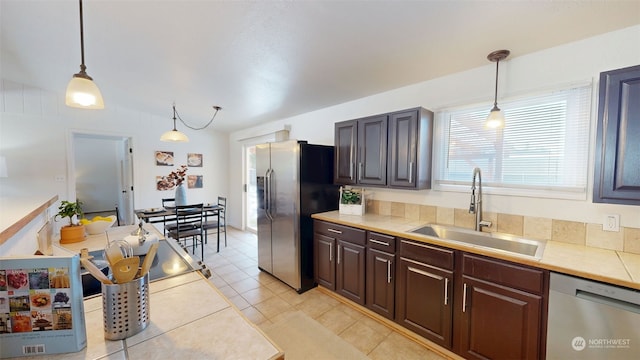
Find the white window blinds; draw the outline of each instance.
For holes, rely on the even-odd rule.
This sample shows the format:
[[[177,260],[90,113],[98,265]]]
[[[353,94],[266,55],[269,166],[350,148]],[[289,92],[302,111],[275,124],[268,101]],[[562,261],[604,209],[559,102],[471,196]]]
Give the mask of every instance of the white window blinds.
[[[484,186],[499,188],[528,189],[586,193],[590,118],[591,86],[583,86],[511,101],[501,101],[499,105],[505,113],[505,127],[501,129],[485,129],[484,124],[489,108],[485,105],[480,107],[445,111],[440,115],[439,156],[436,166],[436,185],[470,184],[473,167],[481,167]]]

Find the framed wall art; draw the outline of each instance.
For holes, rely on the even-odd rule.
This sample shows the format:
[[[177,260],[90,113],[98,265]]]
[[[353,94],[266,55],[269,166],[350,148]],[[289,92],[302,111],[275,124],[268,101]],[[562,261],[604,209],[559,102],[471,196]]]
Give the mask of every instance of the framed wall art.
[[[203,155],[199,153],[188,153],[187,156],[187,163],[189,167],[202,167],[203,165]]]
[[[159,166],[174,166],[174,154],[173,152],[163,151],[155,151],[155,157],[156,165]]]
[[[170,190],[174,188],[174,183],[170,181],[165,177],[163,176],[156,176],[156,190],[161,191]]]
[[[203,176],[201,175],[188,175],[187,178],[187,184],[189,189],[203,188]]]

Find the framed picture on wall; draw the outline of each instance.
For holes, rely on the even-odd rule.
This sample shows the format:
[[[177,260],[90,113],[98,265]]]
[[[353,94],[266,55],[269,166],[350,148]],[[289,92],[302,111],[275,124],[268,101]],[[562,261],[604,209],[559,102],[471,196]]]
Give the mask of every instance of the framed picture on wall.
[[[191,189],[198,188],[202,188],[203,186],[203,176],[201,175],[189,175],[187,176],[187,180],[188,188]]]
[[[198,153],[188,153],[187,156],[187,163],[189,167],[202,167],[203,161],[203,155]]]
[[[155,151],[155,157],[156,165],[159,166],[174,166],[174,154],[173,152],[163,151]]]
[[[166,177],[162,176],[156,176],[156,190],[161,191],[170,190],[174,188],[174,184],[166,179]]]

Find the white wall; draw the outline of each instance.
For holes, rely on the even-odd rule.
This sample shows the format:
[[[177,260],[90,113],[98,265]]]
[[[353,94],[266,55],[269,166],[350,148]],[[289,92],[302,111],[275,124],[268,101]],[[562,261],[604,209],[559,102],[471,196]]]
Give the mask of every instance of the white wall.
[[[194,131],[177,126],[189,136],[191,142],[177,144],[158,141],[161,134],[173,127],[170,117],[160,117],[123,108],[106,100],[106,110],[89,110],[69,108],[64,105],[63,88],[58,94],[2,79],[0,98],[0,154],[6,157],[9,177],[0,179],[0,198],[42,195],[52,196],[58,193],[60,200],[75,199],[75,184],[68,160],[73,157],[71,132],[91,133],[132,138],[134,165],[134,203],[136,208],[159,207],[163,197],[173,197],[173,191],[156,191],[155,177],[165,175],[181,164],[186,164],[187,153],[203,153],[203,168],[190,168],[187,174],[203,175],[203,189],[187,189],[187,197],[190,202],[216,202],[218,194],[234,198],[228,191],[228,158],[227,154],[228,144],[227,136],[212,130]],[[154,156],[155,150],[174,151],[175,167],[156,167]]]
[[[486,102],[489,110],[493,99],[495,66],[487,61],[486,66],[428,81],[297,116],[279,120],[259,127],[247,129],[230,134],[229,149],[231,164],[241,160],[241,139],[290,125],[290,138],[321,144],[333,144],[333,126],[335,122],[419,106],[435,111],[450,106]],[[640,25],[523,56],[513,55],[505,63],[501,63],[500,97],[509,97],[580,82],[593,81],[597,84],[599,72],[640,64]],[[579,201],[543,199],[509,196],[484,195],[484,211],[550,218],[601,224],[605,213],[620,214],[621,226],[640,227],[640,209],[636,206],[601,204],[592,204],[593,170],[593,144],[590,151],[589,191],[587,200]],[[390,190],[370,188],[374,199],[458,208],[468,208],[469,194],[464,194],[431,190],[417,191]],[[241,169],[230,169],[230,193],[241,193],[243,180]],[[236,223],[242,216],[241,202],[230,201],[230,222]],[[597,117],[597,91],[593,93],[592,126],[594,130]]]

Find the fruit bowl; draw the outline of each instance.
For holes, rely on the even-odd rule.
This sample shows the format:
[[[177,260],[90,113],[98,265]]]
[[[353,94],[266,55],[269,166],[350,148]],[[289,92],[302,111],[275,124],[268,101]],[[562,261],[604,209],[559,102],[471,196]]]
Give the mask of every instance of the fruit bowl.
[[[91,221],[82,221],[88,234],[90,235],[94,235],[103,233],[106,229],[112,226],[116,221],[116,215],[112,215],[107,217],[96,217]]]

